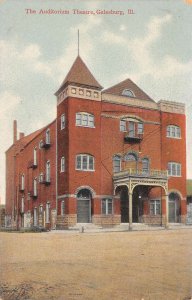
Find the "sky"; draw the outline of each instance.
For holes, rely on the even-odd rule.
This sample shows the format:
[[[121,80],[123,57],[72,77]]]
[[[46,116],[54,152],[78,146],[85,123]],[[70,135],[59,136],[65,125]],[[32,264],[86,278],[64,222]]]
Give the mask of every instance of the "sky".
[[[14,119],[18,120],[18,131],[28,134],[42,127],[52,121],[56,115],[56,99],[54,95],[70,68],[78,53],[77,31],[80,30],[80,42],[79,47],[80,55],[95,77],[105,89],[129,77],[150,96],[156,101],[163,100],[169,100],[185,103],[186,107],[187,127],[187,177],[192,179],[192,117],[192,37],[191,30],[192,8],[191,0],[99,0],[95,1],[77,0],[0,0],[0,99],[1,103],[0,118],[0,193],[3,202],[5,198],[5,152],[12,143],[13,138],[12,125]],[[43,14],[39,12],[49,10],[69,12],[66,14]],[[99,13],[105,10],[120,11],[124,13],[111,15]],[[93,11],[94,14],[74,14],[74,10],[85,11]],[[128,14],[129,9],[133,10],[134,14]]]

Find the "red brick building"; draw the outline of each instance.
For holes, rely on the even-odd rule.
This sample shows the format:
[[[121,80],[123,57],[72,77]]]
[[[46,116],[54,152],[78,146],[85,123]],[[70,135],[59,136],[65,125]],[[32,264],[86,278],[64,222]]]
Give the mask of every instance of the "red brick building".
[[[102,86],[98,83],[80,57],[78,56],[62,84],[56,93],[57,101],[57,119],[45,127],[25,137],[22,133],[17,141],[16,121],[14,125],[14,144],[6,151],[6,219],[7,225],[21,227],[39,226],[53,228],[67,228],[78,223],[92,223],[105,226],[128,222],[131,229],[132,223],[163,224],[168,225],[169,222],[185,222],[186,216],[186,152],[185,111],[184,104],[162,100],[157,103],[129,79],[107,89],[103,90]]]

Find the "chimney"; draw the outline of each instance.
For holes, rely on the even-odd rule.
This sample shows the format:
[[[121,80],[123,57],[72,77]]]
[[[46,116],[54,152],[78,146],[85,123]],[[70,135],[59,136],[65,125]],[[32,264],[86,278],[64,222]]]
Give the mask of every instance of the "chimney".
[[[25,135],[23,132],[20,132],[19,135],[19,139],[23,138]]]
[[[15,144],[17,140],[17,120],[14,120],[13,125],[13,143]]]

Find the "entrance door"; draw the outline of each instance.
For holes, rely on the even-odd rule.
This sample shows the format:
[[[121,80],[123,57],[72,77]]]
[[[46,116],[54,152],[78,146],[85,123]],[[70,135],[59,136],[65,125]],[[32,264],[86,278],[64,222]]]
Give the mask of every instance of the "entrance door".
[[[129,221],[129,203],[128,194],[127,190],[122,190],[121,193],[120,198],[121,208],[120,206],[121,210],[121,223],[128,223]]]
[[[178,194],[176,193],[171,193],[169,196],[169,222],[172,223],[179,222],[180,218],[180,199]]]
[[[91,222],[91,195],[90,191],[86,189],[81,189],[83,190],[80,190],[77,196],[77,223],[87,223]]]

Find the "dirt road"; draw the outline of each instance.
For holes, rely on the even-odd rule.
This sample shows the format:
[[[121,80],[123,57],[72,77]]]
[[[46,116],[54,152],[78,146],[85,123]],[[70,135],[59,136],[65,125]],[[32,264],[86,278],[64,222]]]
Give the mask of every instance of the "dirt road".
[[[83,233],[24,233],[0,233],[0,298],[9,300],[32,299],[59,299],[63,300],[74,299],[84,300],[89,299],[107,299],[132,300],[136,299],[153,300],[164,299],[168,300],[191,299],[192,293],[192,229],[133,232]]]

